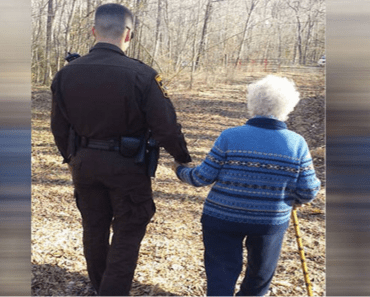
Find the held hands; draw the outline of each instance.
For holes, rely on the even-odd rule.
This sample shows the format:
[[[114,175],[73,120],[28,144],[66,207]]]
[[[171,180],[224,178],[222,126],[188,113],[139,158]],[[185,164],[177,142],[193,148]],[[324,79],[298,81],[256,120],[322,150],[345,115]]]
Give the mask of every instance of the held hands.
[[[175,173],[176,175],[177,168],[180,166],[187,166],[184,164],[180,163],[176,161],[173,161],[172,166],[171,164],[171,168]]]
[[[171,168],[176,174],[177,169],[181,164],[176,161],[173,161],[172,166],[171,164]]]

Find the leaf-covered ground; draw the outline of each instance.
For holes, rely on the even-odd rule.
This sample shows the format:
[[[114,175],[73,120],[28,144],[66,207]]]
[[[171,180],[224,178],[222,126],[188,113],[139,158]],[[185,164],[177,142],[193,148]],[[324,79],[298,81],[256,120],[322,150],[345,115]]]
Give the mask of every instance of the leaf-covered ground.
[[[75,204],[71,179],[67,166],[62,164],[50,130],[50,111],[51,95],[48,88],[34,86],[32,94],[32,271],[32,296],[84,296],[93,295],[87,274],[83,253],[81,219]],[[157,208],[157,212],[149,225],[142,245],[132,288],[131,295],[160,296],[168,295],[191,296],[204,296],[206,291],[206,280],[203,262],[203,249],[200,219],[204,200],[210,188],[195,188],[179,182],[170,168],[172,158],[163,150],[156,178],[153,182],[154,198]],[[169,86],[172,101],[177,111],[179,121],[182,125],[193,160],[193,165],[197,165],[204,159],[220,132],[227,128],[244,124],[248,118],[246,107],[246,96],[247,84],[267,74],[239,72],[231,72],[200,74],[195,76],[195,83],[192,90],[188,90],[187,78],[183,73],[174,79]],[[313,287],[314,295],[323,296],[325,287],[325,143],[324,138],[325,124],[325,78],[323,70],[318,68],[305,68],[277,74],[294,79],[301,94],[301,101],[289,118],[288,123],[289,128],[303,135],[309,144],[317,173],[323,185],[318,197],[310,204],[300,209],[298,214],[309,274]],[[270,296],[294,296],[307,295],[293,228],[291,225],[286,235],[278,267],[269,292]]]

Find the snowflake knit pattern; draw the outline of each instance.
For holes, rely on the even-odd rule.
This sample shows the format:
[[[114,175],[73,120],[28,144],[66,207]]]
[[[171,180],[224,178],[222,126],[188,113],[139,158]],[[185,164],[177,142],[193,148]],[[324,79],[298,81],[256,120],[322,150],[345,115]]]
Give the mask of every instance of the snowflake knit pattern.
[[[253,117],[245,125],[228,129],[222,132],[204,161],[198,166],[192,169],[181,165],[177,169],[177,176],[184,182],[197,187],[213,184],[204,205],[203,214],[219,219],[237,223],[279,225],[284,224],[289,221],[293,205],[307,203],[313,200],[319,191],[321,183],[316,176],[307,143],[302,136],[288,129],[285,123],[271,118]]]

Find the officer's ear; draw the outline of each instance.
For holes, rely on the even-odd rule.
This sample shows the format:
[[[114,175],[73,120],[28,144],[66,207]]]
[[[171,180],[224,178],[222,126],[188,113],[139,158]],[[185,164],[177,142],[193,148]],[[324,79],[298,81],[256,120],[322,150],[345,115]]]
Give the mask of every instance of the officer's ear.
[[[92,28],[92,34],[96,39],[96,33],[94,25]]]
[[[129,42],[131,39],[131,29],[127,28],[125,40],[125,42]]]

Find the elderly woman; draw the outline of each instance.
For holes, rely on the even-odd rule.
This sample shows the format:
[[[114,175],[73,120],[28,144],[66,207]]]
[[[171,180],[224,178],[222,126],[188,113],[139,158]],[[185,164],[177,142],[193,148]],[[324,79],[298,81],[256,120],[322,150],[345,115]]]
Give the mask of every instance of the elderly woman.
[[[207,278],[207,295],[216,296],[233,296],[236,282],[241,272],[242,266],[243,241],[246,237],[245,243],[248,254],[248,263],[245,276],[237,296],[261,296],[267,293],[276,268],[281,249],[284,234],[289,224],[292,207],[313,201],[320,188],[320,182],[316,177],[309,149],[303,137],[288,129],[284,122],[299,100],[299,94],[296,90],[294,83],[285,78],[270,75],[248,86],[248,109],[252,117],[244,125],[228,129],[222,132],[204,161],[197,167],[191,168],[175,163],[173,167],[179,179],[196,187],[214,184],[205,202],[201,220],[205,250],[204,259]]]

